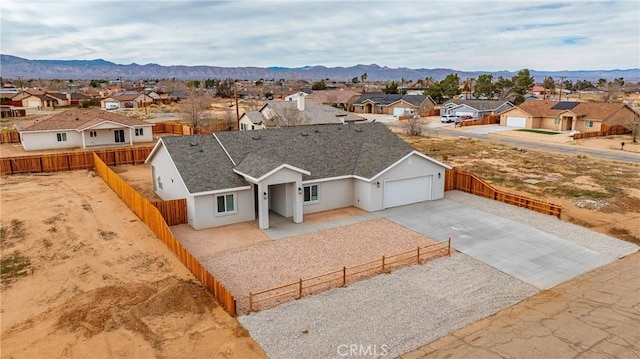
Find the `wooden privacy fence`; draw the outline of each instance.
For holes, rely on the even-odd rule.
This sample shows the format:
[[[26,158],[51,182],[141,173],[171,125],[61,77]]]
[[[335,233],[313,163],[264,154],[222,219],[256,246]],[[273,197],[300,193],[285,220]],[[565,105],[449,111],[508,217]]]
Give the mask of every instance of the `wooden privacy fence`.
[[[122,200],[155,234],[162,241],[169,247],[178,258],[213,295],[220,305],[231,315],[236,316],[236,306],[235,299],[227,289],[211,275],[201,263],[177,241],[173,235],[159,210],[143,196],[127,183],[105,164],[97,154],[93,155],[96,171],[107,184]]]
[[[109,166],[124,165],[131,164],[135,165],[143,163],[150,153],[153,147],[149,146],[147,147],[131,147],[104,149],[100,150],[56,153],[0,158],[0,173],[7,174],[51,172],[67,171],[83,169],[90,169],[94,167],[93,152]]]
[[[499,115],[486,115],[481,119],[473,121],[464,121],[459,123],[460,127],[479,125],[483,125],[494,124],[499,123],[500,117]]]
[[[12,130],[8,131],[0,132],[0,143],[21,143],[19,132],[15,130]]]
[[[403,262],[408,264],[414,261],[419,264],[422,256],[436,252],[440,252],[450,255],[451,251],[451,237],[446,240],[431,244],[388,256],[383,256],[379,259],[350,266],[344,266],[340,269],[311,277],[305,278],[301,278],[297,281],[257,292],[250,292],[248,296],[249,300],[249,313],[257,309],[255,304],[284,297],[294,297],[299,300],[303,295],[304,291],[313,288],[319,288],[316,290],[328,289],[337,283],[341,286],[347,286],[347,278],[360,275],[379,273],[391,270],[391,266],[398,265]],[[266,297],[260,297],[268,294]]]
[[[496,189],[472,173],[462,171],[455,169],[445,171],[445,191],[454,190],[458,190],[513,205],[526,208],[541,213],[555,216],[560,218],[562,210],[561,206],[556,204],[540,200],[525,196],[514,194]]]
[[[212,123],[208,125],[208,129],[200,129],[194,130],[194,128],[190,126],[177,123],[167,122],[161,122],[155,124],[153,128],[153,133],[164,133],[185,135],[202,134],[212,134],[213,132],[217,132],[224,131],[228,130],[227,126],[223,123]]]
[[[177,200],[161,201],[155,201],[150,203],[157,208],[161,213],[166,223],[170,226],[187,223],[187,214],[186,199],[175,199]]]
[[[614,135],[625,134],[631,132],[630,130],[623,126],[615,125],[614,126],[602,125],[601,127],[601,131],[597,131],[578,133],[574,134],[573,137],[574,139],[578,139],[596,137],[600,137]]]

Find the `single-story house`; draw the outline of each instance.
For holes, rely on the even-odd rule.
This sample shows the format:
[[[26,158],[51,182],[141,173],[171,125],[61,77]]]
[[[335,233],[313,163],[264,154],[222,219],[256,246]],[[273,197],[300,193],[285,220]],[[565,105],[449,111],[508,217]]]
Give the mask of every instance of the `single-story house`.
[[[20,102],[22,107],[39,108],[41,109],[46,108],[53,108],[58,106],[58,99],[54,97],[44,94],[37,93],[33,94],[26,92],[24,92],[19,94],[12,98],[12,101]]]
[[[23,121],[15,125],[20,134],[21,141],[24,151],[66,148],[120,145],[132,145],[136,143],[153,141],[152,128],[153,124],[115,113],[94,109],[72,109],[57,114],[46,116],[30,121]]]
[[[356,125],[318,125],[275,128],[256,132],[246,131],[218,132],[208,135],[161,137],[145,162],[150,165],[154,192],[164,200],[186,198],[188,222],[195,230],[258,219],[260,229],[269,228],[269,211],[290,219],[295,223],[303,222],[305,214],[352,206],[368,211],[372,211],[424,201],[441,199],[444,195],[445,171],[449,166],[416,151],[380,122]]]
[[[57,106],[66,107],[64,106],[69,106],[71,102],[70,96],[68,93],[58,92],[47,92],[47,95],[53,97],[57,99]]]
[[[364,93],[353,105],[354,113],[388,114],[386,115],[400,116],[419,113],[421,111],[433,109],[437,104],[430,96],[420,95],[387,94],[381,93]]]
[[[348,111],[352,109],[352,105],[361,97],[361,93],[354,91],[346,89],[339,89],[335,90],[323,90],[313,91],[306,99],[312,99],[320,103],[325,105],[329,105]]]
[[[603,125],[617,125],[636,115],[630,107],[623,103],[600,103],[582,102],[529,100],[500,114],[500,125],[523,128],[544,129],[559,131],[576,131],[585,132],[600,131]]]
[[[366,121],[366,119],[349,112],[330,106],[321,104],[313,100],[306,99],[304,96],[299,96],[296,101],[269,101],[258,111],[247,111],[239,118],[240,128],[241,131],[264,129],[270,127],[281,127],[305,125],[332,124],[340,124]]]
[[[113,95],[102,100],[101,101],[101,107],[105,109],[122,108],[137,108],[149,106],[153,103],[153,98],[143,93],[123,93],[125,94]]]
[[[514,105],[508,101],[492,100],[456,99],[454,100],[450,100],[446,102],[441,106],[440,111],[441,116],[451,115],[460,117],[463,116],[470,116],[474,118],[482,119],[486,115],[498,114],[514,107]]]

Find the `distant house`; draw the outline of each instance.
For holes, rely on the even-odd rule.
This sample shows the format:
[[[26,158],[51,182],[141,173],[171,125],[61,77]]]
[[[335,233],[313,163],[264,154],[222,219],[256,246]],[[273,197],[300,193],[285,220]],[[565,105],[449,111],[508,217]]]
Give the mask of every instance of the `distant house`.
[[[23,121],[15,125],[20,134],[22,146],[26,151],[37,150],[81,147],[82,148],[115,145],[132,145],[139,142],[153,142],[152,124],[115,113],[96,109],[73,109],[56,114],[29,121]]]
[[[153,103],[153,98],[143,93],[139,93],[135,92],[131,93],[127,93],[115,94],[101,100],[101,108],[105,109],[122,108],[139,108],[148,106]]]
[[[295,101],[269,101],[258,111],[248,111],[240,117],[240,131],[264,129],[270,127],[282,127],[306,125],[331,124],[341,124],[367,121],[364,118],[332,106],[324,105],[312,100],[308,100],[301,96]]]
[[[463,116],[469,116],[480,119],[487,115],[499,114],[515,106],[508,101],[490,100],[469,100],[463,99],[461,100],[450,100],[444,103],[440,108],[440,115],[443,116],[451,115],[460,117]]]
[[[56,98],[57,102],[57,106],[63,107],[70,106],[71,103],[70,94],[59,92],[47,92],[47,95]]]
[[[585,132],[600,131],[603,125],[615,126],[636,115],[633,109],[623,103],[602,103],[529,100],[500,114],[500,125],[507,126],[525,128],[544,129],[560,131],[576,131]]]
[[[353,105],[354,113],[360,113],[383,114],[396,116],[400,116],[410,114],[415,114],[424,110],[431,110],[436,106],[436,102],[430,96],[418,95],[384,94],[383,93],[364,93]]]
[[[70,94],[70,105],[73,106],[77,106],[91,101],[92,97],[86,94],[78,92],[75,92]]]
[[[445,171],[450,167],[415,150],[381,123],[354,126],[332,125],[299,126],[264,130],[258,133],[236,131],[220,132],[209,135],[166,137],[160,139],[146,160],[150,164],[154,192],[164,200],[186,198],[188,222],[195,230],[258,219],[259,227],[263,229],[269,228],[269,213],[289,218],[295,223],[303,223],[305,214],[352,206],[368,211],[375,211],[407,204],[444,198]]]
[[[32,94],[25,92],[15,96],[12,101],[21,103],[22,107],[26,107],[44,109],[50,109],[55,107],[59,105],[59,99],[46,94]]]
[[[352,105],[361,97],[361,93],[354,91],[343,89],[336,90],[323,90],[313,91],[306,99],[312,99],[322,104],[329,105],[339,108],[346,111],[350,111],[352,109]]]

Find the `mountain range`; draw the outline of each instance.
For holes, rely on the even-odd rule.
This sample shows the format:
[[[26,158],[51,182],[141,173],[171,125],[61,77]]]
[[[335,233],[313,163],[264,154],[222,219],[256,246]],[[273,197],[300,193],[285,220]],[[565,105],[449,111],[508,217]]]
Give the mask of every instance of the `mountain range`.
[[[173,78],[185,80],[215,78],[222,79],[229,78],[243,80],[276,79],[287,79],[294,78],[312,81],[328,79],[335,81],[348,81],[367,73],[367,81],[417,80],[431,77],[438,81],[453,73],[457,73],[461,79],[476,78],[482,74],[493,74],[494,78],[501,76],[509,79],[519,71],[460,71],[453,69],[439,68],[431,69],[425,68],[413,69],[404,67],[394,68],[373,64],[367,65],[360,64],[349,67],[308,66],[297,68],[275,67],[237,67],[160,65],[151,63],[143,65],[134,63],[126,65],[113,63],[102,59],[90,60],[31,60],[10,55],[0,54],[0,76],[4,78],[17,79],[70,79],[74,80],[85,79],[166,79]],[[640,82],[640,68],[630,69],[557,71],[542,71],[530,70],[531,75],[539,82],[550,76],[555,79],[596,81],[602,77],[610,81],[616,78],[623,78],[627,82]]]

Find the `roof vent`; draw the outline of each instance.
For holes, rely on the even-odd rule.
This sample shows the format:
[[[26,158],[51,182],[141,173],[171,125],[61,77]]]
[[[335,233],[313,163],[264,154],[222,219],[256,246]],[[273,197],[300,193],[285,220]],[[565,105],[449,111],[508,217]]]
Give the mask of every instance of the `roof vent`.
[[[361,129],[355,129],[355,132],[363,132],[363,130]]]
[[[306,137],[310,135],[306,133],[301,133],[301,136]]]
[[[198,151],[202,153],[205,151],[202,149],[201,149]]]
[[[191,141],[190,146],[198,146],[198,143],[194,142],[192,142]]]
[[[74,120],[79,121],[79,118],[75,117],[77,118]]]
[[[316,130],[315,128],[314,133],[320,133],[320,132],[317,128]]]
[[[252,136],[252,139],[255,140],[259,140],[262,138],[258,136]]]

